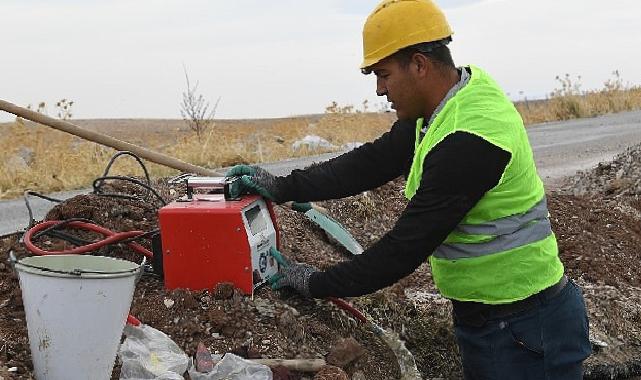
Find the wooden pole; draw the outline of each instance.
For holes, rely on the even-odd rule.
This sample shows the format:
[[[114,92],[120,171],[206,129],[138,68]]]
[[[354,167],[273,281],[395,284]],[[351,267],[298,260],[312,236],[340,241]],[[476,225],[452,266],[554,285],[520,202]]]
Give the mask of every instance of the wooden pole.
[[[113,148],[120,151],[129,151],[146,160],[184,172],[207,176],[224,176],[224,174],[216,171],[182,161],[164,154],[147,149],[112,137],[107,135],[82,128],[67,121],[53,118],[19,106],[0,99],[0,110],[8,112],[22,118],[63,131],[93,142]]]
[[[305,372],[318,372],[322,367],[326,365],[326,361],[323,359],[249,359],[253,362],[262,364],[271,367],[282,366],[294,371]]]

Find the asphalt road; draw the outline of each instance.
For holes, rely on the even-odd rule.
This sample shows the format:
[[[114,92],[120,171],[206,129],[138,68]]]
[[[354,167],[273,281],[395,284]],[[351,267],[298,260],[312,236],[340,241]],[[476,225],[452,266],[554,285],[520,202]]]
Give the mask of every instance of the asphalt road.
[[[636,111],[609,115],[593,118],[541,124],[528,127],[529,138],[533,148],[538,170],[548,189],[557,186],[562,178],[581,170],[588,169],[603,161],[609,161],[617,154],[624,151],[627,147],[641,143],[641,111]],[[0,201],[0,236],[14,232],[26,227],[28,220],[28,213],[23,199]],[[295,169],[307,166],[314,162],[324,161],[340,153],[335,153],[296,159],[261,165],[277,175],[284,175]],[[41,219],[53,203],[32,197],[30,203],[36,219]],[[78,190],[78,191],[48,194],[52,197],[62,200],[90,190]]]

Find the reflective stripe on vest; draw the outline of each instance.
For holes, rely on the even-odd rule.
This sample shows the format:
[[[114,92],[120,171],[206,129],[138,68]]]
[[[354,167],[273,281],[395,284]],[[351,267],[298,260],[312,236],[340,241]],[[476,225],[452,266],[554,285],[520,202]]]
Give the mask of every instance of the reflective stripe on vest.
[[[477,224],[460,224],[456,227],[455,231],[466,234],[475,235],[502,235],[513,234],[524,226],[535,221],[540,221],[547,218],[549,214],[546,196],[525,213],[501,218],[489,222]]]
[[[438,247],[433,254],[436,257],[446,259],[459,259],[484,256],[505,251],[539,241],[544,239],[552,234],[551,225],[548,217],[538,221],[534,221],[509,234],[498,235],[497,237],[489,242],[468,244],[466,243],[444,243]]]

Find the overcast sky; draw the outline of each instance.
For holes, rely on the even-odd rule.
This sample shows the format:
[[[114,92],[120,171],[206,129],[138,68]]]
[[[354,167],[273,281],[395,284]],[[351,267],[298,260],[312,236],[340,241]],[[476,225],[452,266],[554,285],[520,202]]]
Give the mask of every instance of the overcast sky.
[[[343,104],[359,104],[367,98],[374,107],[382,100],[376,99],[374,77],[361,75],[358,68],[362,58],[361,37],[362,25],[378,0],[226,0],[45,0],[0,0],[0,98],[21,105],[45,101],[49,104],[63,98],[74,100],[74,118],[179,118],[179,104],[185,87],[184,64],[193,82],[199,81],[199,91],[212,102],[219,98],[218,118],[263,118],[322,112],[332,100]],[[456,65],[475,64],[487,70],[513,98],[544,96],[557,86],[555,75],[581,75],[584,89],[599,88],[614,70],[619,70],[624,80],[641,85],[641,3],[637,0],[442,0],[438,3],[443,7],[455,34],[451,47]],[[13,119],[8,114],[0,112],[0,120]],[[49,114],[55,114],[53,107],[49,106]]]

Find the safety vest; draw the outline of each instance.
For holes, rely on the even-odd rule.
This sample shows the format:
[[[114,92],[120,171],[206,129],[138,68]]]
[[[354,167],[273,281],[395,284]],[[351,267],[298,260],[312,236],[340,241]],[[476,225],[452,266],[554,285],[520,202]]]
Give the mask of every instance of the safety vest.
[[[421,139],[422,119],[417,120],[415,151],[405,190],[406,198],[411,199],[419,187],[426,155],[447,136],[458,131],[471,133],[510,153],[511,157],[497,185],[486,193],[433,253],[430,257],[433,279],[440,292],[447,298],[463,301],[474,301],[489,304],[509,303],[526,298],[558,282],[563,274],[564,268],[559,259],[556,239],[551,229],[543,184],[536,171],[533,155],[521,117],[512,103],[491,77],[477,67],[471,66],[472,73],[469,82],[444,104]]]

